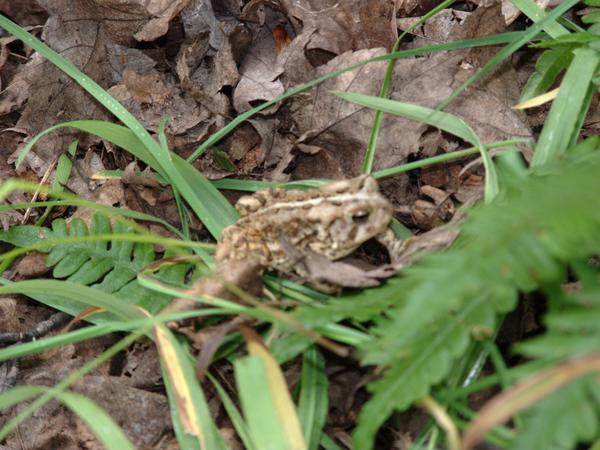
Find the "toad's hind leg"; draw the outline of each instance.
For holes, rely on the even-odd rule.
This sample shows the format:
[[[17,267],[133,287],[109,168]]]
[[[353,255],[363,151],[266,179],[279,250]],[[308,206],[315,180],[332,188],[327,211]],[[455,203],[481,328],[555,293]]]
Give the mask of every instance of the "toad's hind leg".
[[[388,252],[391,264],[394,265],[399,261],[404,250],[406,246],[407,241],[397,238],[391,229],[387,227],[387,229],[375,237],[376,240],[384,246],[385,246]]]

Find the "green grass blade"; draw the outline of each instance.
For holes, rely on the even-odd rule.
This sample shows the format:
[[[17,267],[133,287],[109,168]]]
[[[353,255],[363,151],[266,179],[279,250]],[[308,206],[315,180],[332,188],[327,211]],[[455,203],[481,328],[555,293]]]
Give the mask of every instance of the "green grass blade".
[[[195,186],[188,184],[190,176],[181,177],[173,164],[174,155],[169,152],[165,152],[130,112],[104,90],[93,80],[82,72],[68,60],[57,53],[45,44],[5,17],[0,14],[0,26],[23,41],[46,58],[69,76],[96,99],[128,128],[156,160],[155,170],[169,179],[171,183],[182,195],[213,236],[217,237],[224,226],[232,223],[231,218],[236,216],[233,208],[226,200],[206,179],[203,175],[197,172],[194,176]],[[220,208],[215,213],[214,204],[206,205],[204,201],[207,197],[212,200],[219,199]],[[24,158],[24,151],[19,158]],[[196,190],[199,186],[203,191]]]
[[[578,3],[578,0],[567,0],[550,12],[542,19],[523,32],[520,37],[502,49],[471,77],[461,85],[446,99],[439,104],[436,109],[441,110],[451,103],[454,99],[469,87],[489,72],[502,61],[507,58],[520,48],[526,44],[541,32],[545,26],[551,23]]]
[[[304,354],[300,381],[301,385],[298,408],[298,413],[307,445],[308,450],[317,450],[322,436],[328,412],[328,380],[325,368],[325,361],[322,355],[315,346],[311,346]]]
[[[355,93],[338,91],[332,93],[350,102],[413,120],[422,122],[440,129],[460,138],[476,147],[480,145],[480,140],[473,130],[460,118],[452,114],[417,105]]]
[[[383,112],[378,109],[375,113],[367,147],[363,161],[362,172],[366,174],[371,174],[376,150],[377,142],[383,118]],[[405,36],[415,29],[419,27],[429,19],[439,12],[453,4],[457,0],[445,0],[423,16],[406,29],[397,39],[390,53],[397,52],[400,44]],[[388,98],[391,87],[394,68],[396,60],[393,59],[388,62],[379,95],[380,98]]]
[[[558,94],[553,103],[546,120],[536,147],[531,167],[539,167],[556,160],[562,156],[575,136],[579,133],[579,128],[581,123],[580,118],[588,99],[588,91],[600,60],[597,52],[591,49],[582,48],[574,51],[575,56],[564,77]]]
[[[544,51],[538,58],[535,65],[537,70],[530,77],[526,85],[522,90],[519,103],[522,103],[537,96],[542,95],[550,89],[561,72],[567,68],[571,62],[573,57],[572,49],[567,47],[561,47]]]
[[[126,150],[150,166],[165,178],[170,173],[174,188],[182,193],[194,211],[214,237],[218,237],[223,228],[235,222],[238,216],[234,208],[207,179],[190,164],[180,157],[174,154],[164,155],[165,151],[161,149],[159,153],[165,158],[169,160],[169,164],[160,164],[155,154],[149,152],[143,141],[134,133],[126,127],[108,122],[93,120],[83,120],[62,123],[51,127],[34,137],[24,149],[23,154],[30,150],[37,142],[44,135],[61,128],[75,128],[98,136]]]
[[[265,363],[258,356],[247,356],[237,359],[234,363],[236,383],[245,417],[254,443],[257,449],[261,450],[280,449],[290,449],[281,420],[286,420],[277,414],[276,401],[272,396],[269,386],[265,381],[269,379]]]
[[[533,0],[511,0],[515,7],[516,7],[534,22],[540,22],[547,14],[544,10],[537,5]],[[555,38],[569,33],[569,31],[555,20],[552,20],[544,25],[543,29],[550,37]]]
[[[53,392],[52,388],[48,388],[37,386],[18,386],[0,395],[0,410],[28,400],[43,393],[49,393],[54,397],[63,403],[83,420],[107,450],[134,450],[133,446],[124,433],[110,416],[101,408],[93,402],[85,397],[78,394],[63,392]]]
[[[489,203],[497,194],[499,189],[497,174],[491,158],[483,146],[479,138],[473,130],[460,118],[451,114],[425,107],[366,95],[346,92],[334,92],[334,94],[348,101],[364,106],[400,116],[413,120],[420,121],[440,129],[456,136],[471,144],[478,149],[482,158],[486,172],[485,198]]]
[[[188,161],[193,161],[201,155],[209,148],[214,145],[239,125],[257,113],[281,101],[307,90],[316,85],[346,72],[351,71],[370,63],[426,55],[440,52],[458,50],[475,47],[512,43],[518,40],[523,34],[523,32],[509,32],[495,35],[482,37],[447,43],[390,53],[359,62],[329,73],[307,83],[293,88],[280,96],[273,99],[239,115],[226,126],[212,135],[196,149],[188,159]]]
[[[166,326],[160,324],[155,327],[155,338],[161,359],[161,365],[165,382],[167,387],[172,408],[172,412],[181,426],[180,430],[188,434],[192,434],[199,443],[202,450],[228,450],[214,423],[205,397],[197,380],[191,358],[185,347],[187,344],[180,343]],[[178,439],[187,440],[178,434]]]
[[[112,143],[113,144],[124,149],[163,175],[163,171],[158,161],[137,136],[128,128],[120,125],[105,121],[97,120],[76,120],[57,124],[44,130],[32,138],[28,144],[24,147],[19,156],[20,162],[25,156],[42,137],[56,130],[64,128],[74,128],[97,136]]]
[[[70,314],[76,314],[81,311],[81,305],[103,308],[107,311],[124,320],[140,319],[140,313],[135,307],[124,302],[117,297],[87,286],[56,280],[44,280],[40,279],[12,282],[0,287],[0,295],[7,294],[22,294],[37,299],[50,306]]]
[[[133,221],[129,221],[124,218],[126,218],[160,224],[175,234],[179,234],[178,230],[165,221],[154,216],[136,211],[104,205],[83,199],[75,195],[60,191],[53,190],[47,187],[17,179],[10,179],[0,185],[0,202],[7,198],[11,193],[17,190],[21,190],[29,192],[34,192],[37,190],[63,200],[40,202],[14,203],[7,205],[0,204],[0,213],[12,210],[51,205],[56,206],[79,206],[91,209],[102,213],[113,220],[123,222],[140,233],[148,233],[146,229],[142,226]]]

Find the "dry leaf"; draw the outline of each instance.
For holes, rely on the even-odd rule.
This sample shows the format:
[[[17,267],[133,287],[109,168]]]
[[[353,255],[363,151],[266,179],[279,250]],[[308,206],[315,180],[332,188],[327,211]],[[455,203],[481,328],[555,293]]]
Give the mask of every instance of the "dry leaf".
[[[190,2],[190,0],[139,0],[140,5],[144,7],[149,15],[154,17],[150,21],[143,26],[143,28],[134,35],[135,39],[139,41],[152,41],[166,34],[170,21],[184,9]]]
[[[241,78],[234,91],[233,102],[236,111],[240,113],[252,108],[255,104],[270,100],[284,93],[283,83],[278,79],[283,72],[283,67],[278,64],[278,54],[274,40],[269,30],[265,26],[260,31],[251,47],[242,61],[239,69]],[[275,112],[277,108],[276,106],[262,112],[268,114]]]

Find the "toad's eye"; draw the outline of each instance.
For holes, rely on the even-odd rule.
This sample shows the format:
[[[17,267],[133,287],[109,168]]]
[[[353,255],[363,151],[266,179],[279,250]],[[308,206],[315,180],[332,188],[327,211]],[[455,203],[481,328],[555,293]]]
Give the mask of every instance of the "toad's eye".
[[[362,224],[367,222],[369,217],[369,212],[367,211],[360,211],[353,214],[352,217],[353,222],[358,224]]]

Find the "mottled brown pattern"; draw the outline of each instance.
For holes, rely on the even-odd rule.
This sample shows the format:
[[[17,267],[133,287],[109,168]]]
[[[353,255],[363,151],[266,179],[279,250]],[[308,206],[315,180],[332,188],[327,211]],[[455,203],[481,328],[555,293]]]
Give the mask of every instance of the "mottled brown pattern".
[[[266,267],[304,275],[296,263],[297,256],[286,252],[282,244],[284,240],[301,254],[311,251],[320,254],[333,261],[349,255],[367,240],[384,234],[389,242],[388,226],[392,216],[393,209],[390,203],[380,192],[376,180],[368,176],[361,176],[353,179],[335,182],[310,191],[275,189],[264,190],[241,198],[236,206],[242,217],[234,225],[226,228],[221,234],[217,259],[221,261],[251,259]]]

